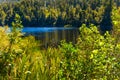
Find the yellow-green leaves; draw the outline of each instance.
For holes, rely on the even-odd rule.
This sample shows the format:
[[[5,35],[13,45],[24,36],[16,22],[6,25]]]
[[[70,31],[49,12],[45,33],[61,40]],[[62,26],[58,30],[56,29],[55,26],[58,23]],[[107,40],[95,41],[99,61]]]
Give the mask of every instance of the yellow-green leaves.
[[[3,26],[5,24],[5,20],[7,15],[4,10],[0,10],[1,14],[0,15],[0,19]]]
[[[119,46],[118,43],[114,43],[115,41],[115,39],[108,33],[110,32],[107,32],[103,35],[101,35],[99,31],[96,29],[98,28],[93,25],[86,26],[84,23],[80,29],[80,36],[78,40],[77,46],[79,51],[80,59],[80,64],[82,65],[81,68],[81,73],[85,74],[83,73],[85,72],[87,76],[85,76],[81,74],[81,75],[90,79],[104,79],[103,74],[106,75],[107,79],[110,79],[110,77],[114,79],[114,77],[110,75],[112,74],[115,75],[110,71],[115,70],[113,69],[119,70],[117,69],[119,68],[115,67],[117,58],[117,56],[115,56],[120,54],[117,54],[119,50]],[[114,45],[117,44],[117,47]],[[117,73],[116,71],[113,72]],[[118,60],[119,62],[119,59]],[[114,66],[114,69],[113,68]]]
[[[97,48],[96,50],[93,50],[92,52],[93,54],[97,54],[98,52]]]
[[[0,52],[5,51],[7,50],[10,44],[9,38],[6,33],[5,26],[4,28],[0,27]]]
[[[45,80],[55,80],[60,79],[67,80],[71,80],[94,79],[98,80],[101,79],[119,79],[119,74],[120,66],[119,61],[120,63],[119,55],[120,57],[120,44],[116,42],[114,38],[107,32],[103,35],[101,35],[97,29],[97,27],[93,25],[89,25],[88,28],[84,23],[80,29],[80,36],[79,36],[77,44],[67,43],[64,41],[62,41],[58,48],[54,48],[50,47],[46,49],[39,49],[39,43],[36,42],[34,37],[32,36],[22,38],[17,34],[14,38],[10,38],[14,36],[9,36],[12,34],[8,34],[4,33],[6,32],[5,30],[0,28],[0,41],[2,41],[0,44],[0,66],[2,69],[1,74],[2,72],[5,76],[5,80],[8,73],[10,73],[12,77],[12,79],[17,78],[21,79],[22,80],[26,79],[27,80],[34,80],[32,79],[40,80],[38,79]],[[8,71],[11,70],[11,72],[6,72],[4,71]],[[13,40],[11,43],[11,39]],[[8,65],[3,65],[6,64]]]
[[[19,15],[20,14],[15,14],[15,19],[14,20],[16,21],[12,22],[12,26],[14,30],[14,27],[18,28],[22,28],[23,27],[21,19]]]

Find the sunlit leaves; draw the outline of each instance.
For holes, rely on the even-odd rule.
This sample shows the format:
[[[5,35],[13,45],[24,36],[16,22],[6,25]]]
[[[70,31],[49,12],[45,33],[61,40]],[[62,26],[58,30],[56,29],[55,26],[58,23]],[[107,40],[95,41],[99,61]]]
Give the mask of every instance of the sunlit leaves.
[[[45,0],[47,1],[41,0],[23,0],[18,3],[2,3],[0,6],[0,24],[2,25],[6,25],[6,24],[10,25],[13,20],[14,14],[19,14],[21,17],[24,24],[22,25],[27,26],[49,26],[47,25],[54,26],[63,26],[69,24],[75,27],[79,27],[83,24],[82,23],[88,24],[87,25],[91,23],[99,25],[101,22],[101,21],[103,18],[105,7],[105,1],[87,0],[89,1],[81,0],[75,0],[71,1],[71,0],[66,1],[68,0],[63,1],[59,0],[51,1],[53,0]],[[59,25],[59,21],[61,22]]]
[[[5,50],[6,50],[9,45],[10,41],[9,43],[9,38],[6,34],[6,32],[5,28],[0,27],[0,46],[1,44],[0,49],[1,52]]]
[[[101,35],[99,31],[98,32],[97,27],[92,24],[87,27],[84,23],[80,29],[80,36],[78,40],[77,44],[67,43],[64,41],[62,41],[58,48],[54,48],[50,47],[46,49],[39,49],[39,45],[32,36],[21,38],[20,36],[16,36],[14,42],[13,40],[12,45],[10,48],[11,43],[8,43],[7,47],[10,49],[8,53],[8,49],[5,53],[5,49],[2,52],[2,48],[0,50],[0,60],[1,65],[7,64],[5,68],[1,71],[2,73],[9,70],[11,67],[11,72],[12,80],[15,76],[15,78],[22,79],[32,79],[51,80],[60,79],[67,80],[71,80],[77,79],[75,80],[84,79],[119,79],[119,69],[120,71],[119,62],[119,58],[120,54],[119,53],[120,49],[120,45],[114,41],[115,39],[107,32],[103,35]],[[5,40],[9,42],[11,41],[8,40],[12,38],[6,34],[4,29],[1,29],[0,36],[4,36]],[[7,51],[7,54],[11,54],[9,56],[7,55],[6,57],[5,54]],[[7,59],[4,64],[2,63],[5,58],[6,60]],[[4,44],[0,44],[3,45],[2,47],[5,47]],[[7,71],[5,75],[8,77],[6,74],[8,73]],[[1,42],[3,40],[1,39],[0,39]],[[4,56],[4,59],[1,56]]]
[[[1,11],[0,18],[2,25],[6,24],[5,23],[5,19],[7,15],[6,14],[3,10],[0,10]]]
[[[112,14],[113,24],[114,29],[112,29],[116,31],[116,34],[112,34],[112,36],[108,30],[105,34],[101,35],[96,26],[92,24],[88,25],[84,24],[80,27],[80,34],[78,39],[77,44],[67,43],[63,41],[60,44],[58,48],[48,47],[49,48],[39,49],[41,48],[33,36],[25,37],[21,38],[21,29],[22,25],[21,24],[20,17],[17,13],[15,16],[15,22],[13,22],[13,28],[14,28],[10,34],[6,33],[6,29],[0,28],[0,79],[13,80],[11,79],[30,80],[81,80],[100,80],[112,80],[116,79],[116,80],[120,78],[120,48],[120,43],[118,39],[119,37],[119,7],[118,9],[114,9]],[[49,19],[51,20],[52,19],[57,20],[60,15],[63,19],[67,17],[69,14],[70,18],[66,18],[69,20],[70,19],[76,19],[76,16],[79,21],[79,17],[85,13],[86,15],[85,20],[90,21],[86,19],[92,19],[92,17],[95,17],[96,21],[101,21],[101,17],[97,16],[102,15],[103,9],[101,8],[96,10],[101,10],[99,14],[97,11],[92,12],[90,8],[87,9],[87,11],[81,9],[80,12],[76,12],[80,10],[74,9],[76,8],[75,7],[71,7],[72,9],[69,8],[68,13],[65,11],[61,12],[59,9],[49,8],[45,9],[44,13],[41,13],[44,18],[45,16],[45,20]],[[95,16],[88,15],[86,13],[88,12],[95,14],[93,15]],[[28,19],[31,18],[29,15]],[[79,8],[79,6],[76,7]],[[31,8],[30,11],[32,10]],[[19,29],[16,28],[21,28]]]
[[[86,26],[84,23],[80,29],[80,35],[77,46],[79,49],[79,54],[81,55],[81,59],[83,59],[79,61],[81,61],[81,66],[82,64],[81,69],[82,69],[81,72],[82,73],[84,74],[85,71],[86,75],[86,76],[81,74],[81,76],[83,76],[88,79],[89,78],[98,79],[103,78],[101,79],[105,78],[102,76],[106,75],[106,78],[109,79],[109,77],[113,78],[114,80],[114,77],[109,75],[113,74],[114,75],[111,71],[116,70],[117,70],[119,69],[115,67],[116,63],[116,61],[115,61],[117,56],[114,55],[117,54],[113,52],[117,51],[115,49],[114,39],[115,40],[109,33],[110,32],[107,32],[103,35],[100,34],[97,29],[94,25],[89,25],[91,26],[87,27]],[[113,72],[117,73],[116,71]],[[120,76],[118,75],[117,75],[115,76]]]

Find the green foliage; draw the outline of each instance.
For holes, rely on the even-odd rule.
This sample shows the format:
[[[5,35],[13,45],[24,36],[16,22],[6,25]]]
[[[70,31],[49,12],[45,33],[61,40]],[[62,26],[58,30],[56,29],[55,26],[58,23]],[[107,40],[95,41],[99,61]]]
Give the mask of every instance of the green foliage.
[[[84,24],[80,29],[80,37],[77,44],[81,58],[80,63],[81,61],[81,73],[82,79],[103,79],[107,80],[112,79],[119,79],[120,76],[115,74],[119,74],[118,70],[120,69],[115,65],[119,65],[117,61],[118,60],[117,57],[119,55],[119,53],[115,53],[116,49],[116,47],[114,43],[114,38],[112,38],[112,37],[107,31],[104,36],[100,35],[100,34],[97,29],[94,25],[91,25],[90,28],[86,28],[86,27]],[[117,56],[115,55],[117,54]]]
[[[12,32],[8,33],[6,33],[7,27],[0,27],[0,80],[12,80],[16,79],[21,80],[88,80],[119,80],[120,78],[120,52],[119,31],[119,8],[114,8],[113,11],[112,15],[113,25],[113,34],[109,34],[109,32],[107,32],[103,35],[101,35],[96,26],[92,24],[88,26],[85,24],[82,25],[79,30],[80,30],[80,34],[78,38],[77,44],[67,43],[65,41],[61,41],[61,43],[58,48],[54,48],[50,47],[46,49],[40,49],[39,44],[40,46],[40,43],[36,41],[34,37],[32,36],[25,37],[21,37],[23,34],[21,32],[22,25],[21,24],[20,16],[17,14],[15,16],[15,20],[12,24]]]
[[[16,25],[20,25],[21,27],[21,23],[19,23],[20,16],[16,14],[15,18],[16,22],[17,23],[12,22],[14,23],[12,30],[13,31],[9,34],[6,34],[6,30],[3,29],[2,32],[4,33],[1,33],[1,37],[6,38],[4,39],[1,38],[1,43],[5,43],[3,44],[1,44],[1,48],[3,45],[3,50],[2,47],[0,51],[1,53],[0,57],[1,55],[1,67],[0,65],[1,68],[0,75],[6,76],[6,75],[10,76],[11,74],[11,70],[13,69],[14,65],[14,61],[15,61],[17,57],[21,56],[21,54],[23,51],[18,44],[20,44],[21,38],[19,36],[23,35],[19,32],[18,31],[16,27],[15,29],[15,25],[17,27]],[[5,48],[4,46],[5,44]],[[18,27],[19,29],[19,26]],[[5,41],[2,41],[3,40]]]
[[[79,64],[79,54],[77,52],[79,51],[71,44],[73,43],[69,43],[69,44],[64,42],[64,40],[61,44],[60,48],[59,46],[61,52],[62,58],[61,62],[60,63],[60,69],[58,73],[59,74],[58,79],[65,80],[70,80],[79,79],[78,77],[79,73],[78,75],[80,67]]]
[[[15,17],[15,22],[13,22],[12,32],[7,34],[6,33],[7,27],[3,28],[0,29],[0,38],[1,36],[0,41],[0,79],[12,79],[20,76],[17,74],[22,74],[23,70],[18,71],[16,71],[20,69],[15,69],[17,68],[19,64],[16,63],[21,63],[21,59],[23,59],[26,55],[27,54],[31,52],[34,52],[35,48],[33,47],[37,46],[37,45],[34,38],[32,37],[30,37],[22,39],[21,37],[22,35],[20,31],[22,30],[20,29],[18,29],[22,26],[20,22],[22,21],[20,21],[20,17],[17,13]],[[23,63],[22,64],[25,62],[23,60]],[[24,68],[24,65],[22,65],[23,66]],[[22,66],[21,68],[23,69]],[[33,45],[35,46],[32,46]]]
[[[119,38],[120,34],[120,25],[119,27],[120,23],[120,17],[119,13],[120,11],[120,7],[113,7],[112,13],[112,17],[111,15],[113,26],[112,35],[115,39],[115,44],[117,47],[120,43],[120,36]],[[117,54],[119,51],[120,50],[116,50]]]
[[[17,35],[14,39],[12,37],[14,36],[8,36],[12,34],[6,34],[4,29],[0,29],[0,37],[3,37],[2,39],[0,38],[0,45],[3,45],[1,46],[0,47],[0,78],[1,80],[8,79],[12,79],[29,80],[33,79],[38,80],[75,80],[84,79],[82,80],[91,79],[103,79],[108,80],[119,79],[120,77],[119,73],[120,67],[120,63],[119,65],[120,59],[119,60],[120,53],[119,55],[120,49],[120,45],[119,43],[115,43],[115,39],[107,32],[106,31],[105,35],[101,35],[97,29],[96,26],[92,25],[91,24],[88,28],[84,23],[80,29],[80,36],[78,39],[78,43],[74,45],[71,43],[67,43],[63,41],[62,41],[60,46],[58,47],[60,48],[49,48],[46,50],[40,50],[38,46],[38,44],[32,36],[28,37],[21,38],[21,37]],[[11,39],[14,41],[11,42]]]
[[[108,1],[100,0],[96,1],[96,0],[63,0],[44,0],[21,0],[20,2],[8,3],[1,3],[0,8],[0,25],[10,25],[11,27],[11,22],[12,22],[14,18],[14,14],[19,14],[21,17],[24,26],[42,26],[53,26],[62,27],[66,25],[70,25],[74,27],[80,27],[83,23],[89,25],[91,23],[95,24],[96,25],[102,24],[101,22],[103,21],[105,17],[103,17],[103,15],[106,16],[112,11],[107,8],[108,7],[110,7],[110,1],[113,1],[111,0],[106,0]],[[107,23],[109,20],[107,16],[105,23]]]

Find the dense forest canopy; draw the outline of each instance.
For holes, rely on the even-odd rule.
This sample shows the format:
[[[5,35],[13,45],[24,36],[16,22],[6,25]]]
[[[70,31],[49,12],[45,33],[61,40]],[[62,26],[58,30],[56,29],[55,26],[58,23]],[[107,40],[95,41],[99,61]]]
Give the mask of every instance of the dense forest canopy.
[[[7,1],[0,4],[0,25],[10,25],[14,18],[14,16],[16,13],[20,15],[22,19],[24,27],[25,26],[35,26],[44,27],[48,26],[53,27],[53,26],[60,27],[64,27],[62,26],[69,27],[69,26],[76,27],[80,27],[83,23],[88,25],[91,23],[96,24],[94,25],[108,26],[112,26],[110,17],[112,8],[113,5],[115,5],[119,6],[120,0],[114,0],[114,4],[113,4],[113,0],[20,0],[16,2],[12,3],[9,2],[13,0],[7,0]],[[101,28],[104,30],[108,30],[112,28],[103,28],[105,27]]]

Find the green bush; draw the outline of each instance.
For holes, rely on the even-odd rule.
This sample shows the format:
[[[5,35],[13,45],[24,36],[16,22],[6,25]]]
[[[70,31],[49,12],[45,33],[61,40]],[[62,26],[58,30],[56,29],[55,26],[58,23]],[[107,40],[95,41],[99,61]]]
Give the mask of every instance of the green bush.
[[[93,25],[90,25],[90,28],[87,28],[86,25],[83,25],[80,29],[80,35],[77,45],[79,51],[78,51],[80,56],[80,60],[81,68],[80,72],[81,74],[81,79],[103,79],[108,80],[119,79],[120,75],[119,74],[119,70],[118,65],[119,67],[119,62],[118,55],[120,55],[119,53],[116,53],[116,49],[118,48],[115,44],[114,38],[112,38],[112,36],[107,32],[102,36],[97,29],[97,27]],[[118,43],[117,45],[119,45]]]
[[[69,80],[84,80],[89,79],[87,80],[95,79],[99,80],[100,79],[109,80],[118,79],[120,78],[119,71],[120,67],[119,60],[118,56],[120,56],[119,51],[119,44],[115,43],[115,39],[107,32],[103,35],[101,35],[99,31],[98,31],[96,26],[92,25],[91,25],[88,27],[87,28],[85,24],[83,24],[80,29],[80,35],[78,39],[78,43],[74,46],[70,43],[69,44],[67,43],[62,42],[61,46],[60,46],[62,61],[60,64],[59,76],[58,79]]]
[[[17,13],[15,17],[15,22],[12,23],[12,29],[10,33],[6,33],[7,29],[7,27],[0,28],[0,79],[2,80],[6,79],[9,80],[19,78],[20,80],[23,74],[24,76],[24,71],[27,71],[23,69],[27,65],[25,65],[30,59],[28,55],[33,53],[34,51],[35,53],[38,48],[37,49],[37,45],[38,47],[37,42],[36,43],[34,37],[30,36],[28,37],[22,38],[21,29],[22,25],[21,24],[20,17]]]

